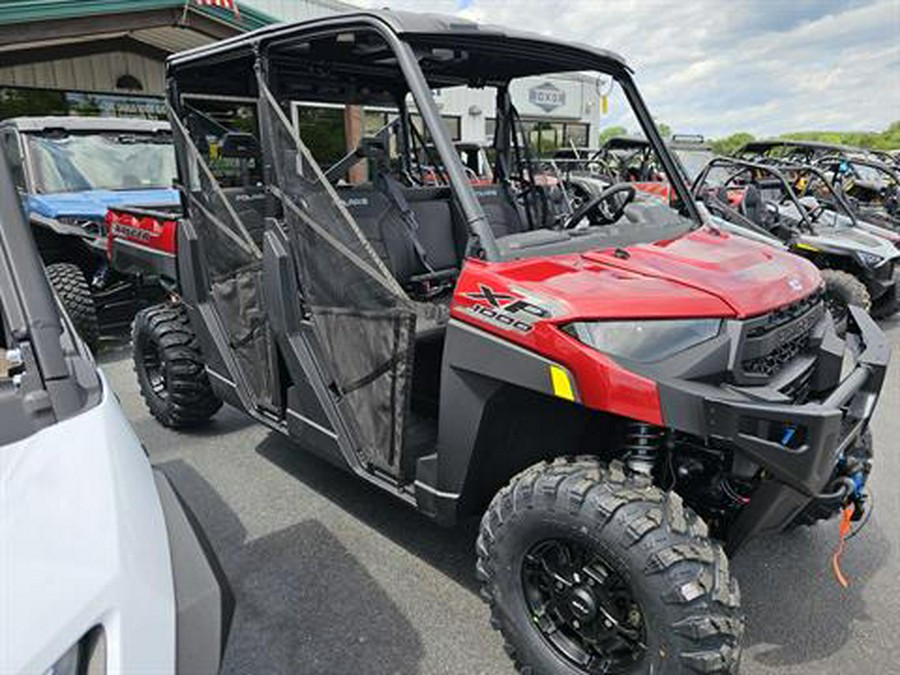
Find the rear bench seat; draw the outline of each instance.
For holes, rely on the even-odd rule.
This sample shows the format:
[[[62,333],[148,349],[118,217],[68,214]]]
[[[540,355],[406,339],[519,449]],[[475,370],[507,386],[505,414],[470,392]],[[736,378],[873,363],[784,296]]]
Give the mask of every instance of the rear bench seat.
[[[371,184],[338,188],[338,194],[377,253],[401,285],[409,284],[417,276],[427,272],[417,255],[398,207],[386,195]],[[403,193],[419,225],[417,236],[426,252],[428,262],[435,271],[460,271],[468,238],[468,231],[462,218],[452,201],[449,189],[445,187],[404,188]],[[527,229],[517,209],[509,203],[500,186],[475,186],[475,192],[495,236],[499,240],[510,235],[523,234]]]
[[[383,193],[370,185],[337,188],[338,194],[375,250],[398,281],[403,285],[410,283],[414,278],[428,272],[417,256],[406,224],[398,207]],[[419,226],[416,234],[425,251],[429,265],[437,272],[457,270],[461,267],[460,221],[451,205],[448,190],[428,188],[404,189],[404,194]]]

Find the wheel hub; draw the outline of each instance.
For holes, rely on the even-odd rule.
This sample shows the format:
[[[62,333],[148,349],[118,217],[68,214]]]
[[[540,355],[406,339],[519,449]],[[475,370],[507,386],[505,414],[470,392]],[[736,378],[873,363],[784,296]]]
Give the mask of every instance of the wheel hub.
[[[593,621],[597,615],[597,602],[593,594],[585,587],[578,587],[572,591],[569,600],[569,606],[574,617],[583,624]]]
[[[522,569],[522,586],[535,628],[558,654],[587,673],[611,673],[627,672],[644,656],[646,649],[643,615],[627,584],[596,552],[581,544],[563,540],[543,541],[533,547],[525,557]]]

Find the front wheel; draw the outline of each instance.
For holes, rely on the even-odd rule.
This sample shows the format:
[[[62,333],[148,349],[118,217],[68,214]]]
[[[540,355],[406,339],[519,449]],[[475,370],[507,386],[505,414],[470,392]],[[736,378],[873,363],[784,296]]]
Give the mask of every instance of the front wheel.
[[[843,335],[846,331],[849,315],[849,306],[857,306],[868,312],[871,311],[872,303],[870,295],[864,283],[852,274],[839,270],[825,269],[820,271],[825,284],[825,298],[826,306],[830,311],[838,334]]]
[[[99,345],[100,331],[98,319],[94,302],[89,286],[82,271],[77,265],[69,263],[57,263],[46,266],[47,275],[52,286],[77,332],[92,351],[96,352]]]
[[[594,458],[582,457],[538,464],[522,472],[496,495],[483,518],[477,544],[477,570],[483,596],[491,607],[492,625],[502,633],[507,649],[520,673],[574,675],[601,673],[708,673],[731,674],[738,672],[743,621],[737,584],[729,575],[728,561],[720,546],[709,539],[704,522],[682,505],[679,495],[660,491],[646,477],[626,474],[619,462],[606,467]]]
[[[184,306],[180,304],[162,304],[143,309],[136,315],[132,331],[134,368],[137,376],[140,392],[153,416],[166,427],[185,428],[204,424],[221,407],[222,402],[213,392],[206,373],[197,338],[193,332]]]

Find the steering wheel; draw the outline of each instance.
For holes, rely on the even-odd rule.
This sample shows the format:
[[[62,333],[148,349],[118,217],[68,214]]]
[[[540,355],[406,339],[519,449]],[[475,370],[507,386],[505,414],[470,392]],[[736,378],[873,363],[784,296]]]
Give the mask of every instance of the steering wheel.
[[[630,183],[617,183],[605,189],[598,195],[577,208],[570,216],[563,225],[563,229],[570,229],[574,227],[585,217],[590,217],[591,222],[595,224],[607,224],[615,222],[621,218],[627,205],[634,201],[636,194],[635,188]],[[600,207],[620,193],[625,193],[625,199],[619,202],[611,213]]]

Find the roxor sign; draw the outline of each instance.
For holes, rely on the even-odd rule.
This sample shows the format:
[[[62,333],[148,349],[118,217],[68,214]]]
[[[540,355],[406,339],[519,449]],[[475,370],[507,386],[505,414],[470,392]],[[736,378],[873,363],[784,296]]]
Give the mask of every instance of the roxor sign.
[[[529,102],[548,113],[566,104],[566,93],[551,83],[547,82],[529,90]]]

